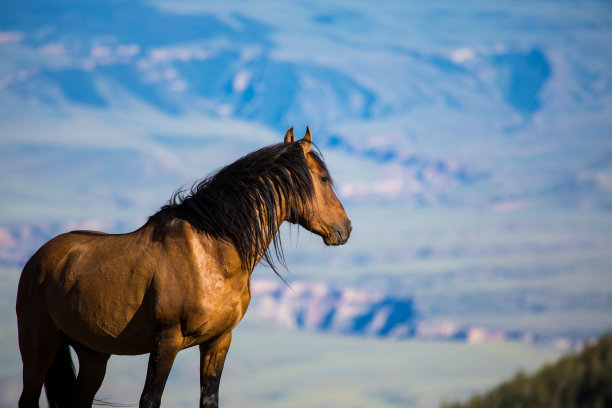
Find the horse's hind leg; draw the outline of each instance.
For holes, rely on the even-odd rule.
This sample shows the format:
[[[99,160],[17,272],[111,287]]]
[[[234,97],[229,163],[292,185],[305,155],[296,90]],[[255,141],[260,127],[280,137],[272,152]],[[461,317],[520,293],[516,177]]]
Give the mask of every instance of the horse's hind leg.
[[[18,404],[19,408],[38,407],[41,391],[47,373],[62,342],[62,338],[60,334],[49,319],[41,319],[31,318],[23,316],[19,316],[18,325],[19,331],[18,335],[19,339],[19,344],[23,365],[23,390]]]
[[[74,344],[73,346],[77,354],[79,361],[79,369],[77,379],[77,386],[79,391],[78,402],[78,407],[91,407],[96,393],[102,384],[105,374],[108,360],[111,355],[98,352],[79,344]]]

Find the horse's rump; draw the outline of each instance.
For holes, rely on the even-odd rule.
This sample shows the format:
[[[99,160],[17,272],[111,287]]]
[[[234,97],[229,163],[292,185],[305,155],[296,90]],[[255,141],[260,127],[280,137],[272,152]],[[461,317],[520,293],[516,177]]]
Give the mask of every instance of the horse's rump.
[[[135,249],[134,240],[140,240],[133,234],[110,235],[92,231],[77,231],[57,236],[44,245],[29,261],[23,271],[18,292],[17,309],[20,320],[36,318],[35,314],[47,313],[56,327],[75,340],[94,349],[121,354],[143,353],[149,351],[141,348],[142,339],[131,339],[139,334],[150,336],[150,330],[143,332],[146,325],[138,321],[145,318],[144,302],[153,272],[143,261],[144,251]],[[28,303],[33,300],[40,304],[38,308],[32,308]],[[135,343],[139,343],[139,350],[134,350]],[[105,350],[112,345],[113,350]]]

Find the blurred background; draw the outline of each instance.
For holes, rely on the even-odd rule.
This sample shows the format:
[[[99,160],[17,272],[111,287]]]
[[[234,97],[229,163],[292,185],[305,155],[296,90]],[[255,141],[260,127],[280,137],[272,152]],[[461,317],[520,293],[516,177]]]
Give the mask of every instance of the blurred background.
[[[226,407],[431,407],[481,391],[520,370],[530,372],[612,328],[612,5],[605,1],[467,1],[463,2],[355,1],[87,1],[77,2],[24,0],[0,3],[0,407],[14,407],[20,391],[21,373],[14,308],[17,281],[25,261],[51,236],[74,229],[96,229],[117,233],[138,229],[180,186],[186,186],[255,149],[278,142],[291,125],[300,138],[308,123],[336,182],[336,189],[353,223],[353,235],[344,247],[328,248],[308,231],[282,227],[288,270],[283,273],[292,290],[263,265],[254,272],[252,304],[234,335],[221,386],[221,404]],[[144,383],[147,357],[112,357],[100,397],[117,403],[136,404]],[[162,400],[165,407],[196,406],[198,399],[198,350],[188,349],[179,354]]]

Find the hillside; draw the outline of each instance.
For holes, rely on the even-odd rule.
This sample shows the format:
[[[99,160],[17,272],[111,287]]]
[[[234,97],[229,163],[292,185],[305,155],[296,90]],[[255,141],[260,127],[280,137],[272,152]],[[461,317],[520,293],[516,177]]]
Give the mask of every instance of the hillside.
[[[579,354],[573,354],[565,357],[553,364],[545,366],[533,375],[527,375],[520,371],[514,378],[483,394],[476,395],[464,403],[450,403],[442,404],[442,408],[468,408],[485,407],[489,408],[504,407],[523,408],[536,407],[579,408],[598,407],[604,408],[612,406],[612,333],[608,333],[599,339],[597,343],[588,346]]]

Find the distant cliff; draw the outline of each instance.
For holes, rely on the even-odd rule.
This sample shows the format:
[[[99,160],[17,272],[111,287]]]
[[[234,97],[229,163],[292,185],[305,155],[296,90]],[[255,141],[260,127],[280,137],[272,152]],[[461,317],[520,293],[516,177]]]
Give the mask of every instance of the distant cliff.
[[[320,283],[291,283],[290,287],[278,281],[255,281],[252,286],[253,301],[249,309],[249,314],[273,320],[287,327],[296,328],[304,328],[348,334],[377,336],[406,337],[414,336],[419,318],[412,297],[394,297],[352,288],[333,288]]]
[[[282,326],[294,329],[304,329],[351,335],[398,338],[414,338],[431,341],[459,341],[471,343],[480,343],[490,341],[511,341],[529,343],[544,343],[565,350],[575,349],[581,346],[583,339],[560,337],[518,330],[501,330],[469,325],[462,325],[449,321],[431,321],[419,311],[415,299],[408,295],[400,296],[368,290],[362,287],[333,287],[321,282],[291,282],[289,287],[279,280],[257,280],[252,283],[252,298],[247,316],[273,321]]]

